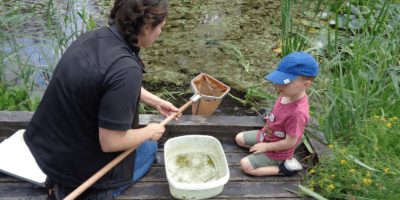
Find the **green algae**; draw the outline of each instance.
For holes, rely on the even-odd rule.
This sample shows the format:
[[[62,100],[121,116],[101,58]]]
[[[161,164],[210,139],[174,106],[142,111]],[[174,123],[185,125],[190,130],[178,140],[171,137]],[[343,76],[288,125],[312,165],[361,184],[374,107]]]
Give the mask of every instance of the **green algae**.
[[[192,164],[189,159],[185,156],[183,155],[179,155],[177,158],[177,163],[180,168],[186,167],[190,167]]]
[[[204,72],[223,82],[238,91],[247,91],[254,83],[254,87],[261,87],[266,91],[274,91],[273,85],[262,77],[275,69],[280,59],[271,49],[279,43],[270,14],[274,16],[280,16],[280,3],[276,1],[265,1],[257,0],[244,2],[237,0],[230,1],[222,0],[213,1],[201,0],[188,1],[170,0],[170,11],[162,31],[158,39],[148,49],[142,49],[141,54],[147,66],[148,73],[144,75],[143,80],[147,82],[171,82],[179,86],[189,82],[200,73]],[[250,64],[252,70],[249,75],[245,72],[244,68],[233,62],[239,61],[235,56],[215,45],[211,44],[206,40],[218,40],[234,46],[240,49],[246,63]]]

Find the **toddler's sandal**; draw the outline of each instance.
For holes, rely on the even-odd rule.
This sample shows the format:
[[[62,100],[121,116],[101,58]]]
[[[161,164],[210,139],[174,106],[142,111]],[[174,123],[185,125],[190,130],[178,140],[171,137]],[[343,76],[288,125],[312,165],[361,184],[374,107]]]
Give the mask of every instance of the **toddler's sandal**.
[[[303,169],[302,165],[298,162],[296,158],[292,157],[291,159],[287,159],[284,163],[286,168],[292,171],[301,171]]]

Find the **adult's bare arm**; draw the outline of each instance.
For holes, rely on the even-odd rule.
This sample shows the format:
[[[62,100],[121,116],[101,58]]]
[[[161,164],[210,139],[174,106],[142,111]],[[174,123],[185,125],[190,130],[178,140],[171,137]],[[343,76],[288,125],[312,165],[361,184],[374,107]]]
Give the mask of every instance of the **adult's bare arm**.
[[[132,148],[137,147],[147,140],[155,141],[159,139],[165,131],[165,127],[159,124],[153,123],[149,123],[146,127],[138,129],[131,129],[123,131],[106,129],[99,126],[99,138],[101,147],[104,152],[115,152],[127,150]]]

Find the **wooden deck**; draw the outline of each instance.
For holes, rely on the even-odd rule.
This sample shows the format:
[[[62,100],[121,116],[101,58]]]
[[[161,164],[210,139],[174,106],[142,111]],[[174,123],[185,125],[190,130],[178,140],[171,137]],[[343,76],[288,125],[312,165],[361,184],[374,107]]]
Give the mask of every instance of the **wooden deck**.
[[[229,167],[230,173],[230,177],[221,194],[210,199],[213,199],[288,199],[292,200],[299,199],[314,199],[312,198],[302,198],[298,195],[285,190],[285,188],[292,190],[299,191],[297,186],[302,180],[302,176],[308,166],[303,165],[304,170],[297,174],[290,177],[277,176],[261,177],[256,177],[245,174],[242,170],[239,163],[241,159],[249,154],[248,149],[237,146],[234,141],[235,136],[239,131],[261,129],[265,124],[261,117],[226,116],[222,117],[182,116],[178,122],[170,122],[166,127],[166,131],[163,138],[159,139],[159,148],[154,163],[148,172],[140,179],[124,190],[115,200],[148,199],[174,199],[170,194],[165,172],[163,145],[167,139],[181,135],[194,134],[210,135],[216,137],[220,141],[225,152]],[[47,191],[43,188],[38,187],[22,180],[0,173],[0,200],[42,200],[47,198]],[[27,125],[33,113],[27,112],[0,112],[0,142],[11,135],[17,130],[22,129]],[[163,117],[155,115],[141,115],[140,125],[143,126],[151,122],[158,123],[162,121]],[[295,156],[299,161],[307,155],[304,145],[298,148],[295,153]]]

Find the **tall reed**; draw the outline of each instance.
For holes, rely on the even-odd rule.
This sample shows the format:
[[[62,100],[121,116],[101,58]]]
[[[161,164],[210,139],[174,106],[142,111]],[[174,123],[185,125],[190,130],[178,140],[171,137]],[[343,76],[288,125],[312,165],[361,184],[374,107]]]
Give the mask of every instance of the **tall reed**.
[[[14,2],[6,2],[2,0],[0,6],[5,9],[0,15],[1,38],[0,49],[0,103],[1,105],[0,110],[6,110],[10,111],[14,110],[35,111],[40,101],[40,96],[34,92],[43,86],[35,84],[34,77],[35,73],[39,72],[47,86],[49,82],[54,69],[65,50],[76,38],[85,31],[98,28],[93,20],[89,17],[83,4],[81,12],[76,11],[75,6],[75,0],[68,0],[66,10],[62,14],[60,6],[64,1],[47,0],[42,3],[37,3],[29,7],[24,7],[22,1]],[[24,33],[24,24],[33,20],[38,21],[46,36],[35,36],[31,33]],[[27,47],[37,47],[41,52],[39,58],[33,59],[34,52],[26,52]],[[29,39],[42,42],[28,44],[23,41]],[[82,25],[78,24],[79,17],[83,20]],[[24,90],[23,96],[22,93],[14,94],[20,90]],[[9,80],[9,76],[15,76],[15,79]],[[13,74],[6,74],[7,70]],[[37,10],[42,10],[45,12],[37,12]],[[43,61],[38,63],[36,60]]]

